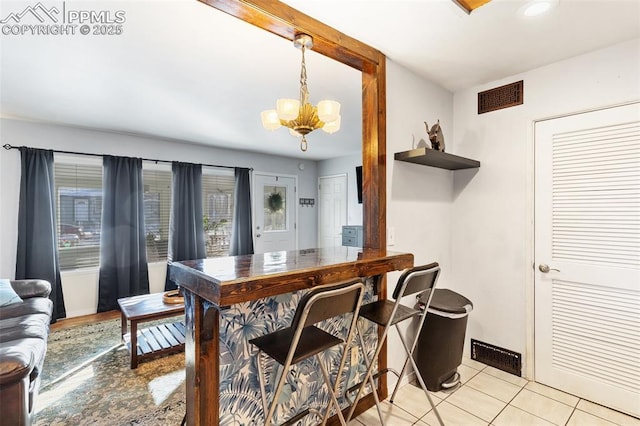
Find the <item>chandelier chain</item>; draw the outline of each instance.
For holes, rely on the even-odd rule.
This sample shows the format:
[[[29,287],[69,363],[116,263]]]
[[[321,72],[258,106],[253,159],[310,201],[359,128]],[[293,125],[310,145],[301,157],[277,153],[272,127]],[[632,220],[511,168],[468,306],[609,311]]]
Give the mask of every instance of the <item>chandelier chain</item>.
[[[300,80],[301,87],[300,88],[300,104],[303,105],[308,102],[309,98],[307,83],[306,61],[305,58],[305,48],[304,43],[301,47],[302,55],[301,69]]]

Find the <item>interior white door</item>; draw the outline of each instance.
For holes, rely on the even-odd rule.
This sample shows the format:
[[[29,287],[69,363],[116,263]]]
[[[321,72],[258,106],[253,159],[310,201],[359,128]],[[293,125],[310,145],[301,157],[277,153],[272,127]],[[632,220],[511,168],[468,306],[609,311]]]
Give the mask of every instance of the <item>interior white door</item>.
[[[297,246],[296,221],[296,179],[292,177],[262,174],[254,173],[254,195],[253,200],[255,245],[254,249],[255,253],[295,250]]]
[[[535,381],[636,416],[640,416],[640,103],[538,122],[535,127]]]
[[[347,224],[347,174],[328,176],[319,178],[319,199],[318,203],[319,209],[318,229],[319,241],[319,247],[329,247],[340,246],[342,243],[342,226]]]

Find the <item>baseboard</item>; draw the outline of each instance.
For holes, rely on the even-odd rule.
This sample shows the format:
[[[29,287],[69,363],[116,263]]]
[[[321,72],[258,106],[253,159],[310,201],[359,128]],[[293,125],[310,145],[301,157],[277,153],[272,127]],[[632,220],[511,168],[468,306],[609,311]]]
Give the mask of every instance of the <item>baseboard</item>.
[[[96,314],[97,313],[95,308],[93,309],[84,309],[72,311],[67,311],[66,314],[66,318],[69,319],[79,317]]]

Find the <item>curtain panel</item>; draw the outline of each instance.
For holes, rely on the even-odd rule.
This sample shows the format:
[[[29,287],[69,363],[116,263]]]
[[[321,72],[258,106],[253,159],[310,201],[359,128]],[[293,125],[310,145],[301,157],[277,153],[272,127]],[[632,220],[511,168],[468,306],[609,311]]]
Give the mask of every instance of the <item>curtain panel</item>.
[[[251,208],[251,193],[250,189],[251,185],[251,169],[243,168],[235,168],[234,208],[230,249],[230,255],[236,255],[253,254],[254,250],[252,232],[253,230]]]
[[[186,260],[207,258],[203,219],[202,168],[200,164],[172,162],[172,195],[168,255],[168,262]],[[165,290],[171,290],[177,288],[176,284],[169,279],[169,271],[167,268],[167,277],[165,283]]]
[[[58,319],[66,317],[66,313],[60,276],[57,241],[56,199],[54,181],[54,166],[53,151],[21,147],[21,173],[19,205],[17,254],[15,279],[43,279],[49,281],[52,287],[50,298],[53,302],[52,324]]]
[[[142,175],[142,160],[138,158],[103,156],[103,192],[102,221],[100,245],[100,263],[98,313],[119,308],[116,299],[120,298],[149,293],[149,286],[144,219],[144,187]]]

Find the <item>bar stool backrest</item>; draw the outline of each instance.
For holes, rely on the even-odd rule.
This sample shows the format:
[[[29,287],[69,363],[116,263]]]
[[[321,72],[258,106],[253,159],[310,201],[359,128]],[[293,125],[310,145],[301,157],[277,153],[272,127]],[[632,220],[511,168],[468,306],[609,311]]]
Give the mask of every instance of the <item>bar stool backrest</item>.
[[[439,264],[436,262],[430,264],[419,266],[406,270],[399,279],[393,293],[393,298],[396,300],[405,296],[429,291],[435,286],[440,270]]]
[[[364,284],[361,278],[332,285],[318,287],[305,294],[299,303],[294,316],[291,327],[297,329],[302,324],[302,328],[315,324],[324,320],[359,310],[363,295],[364,289]]]

